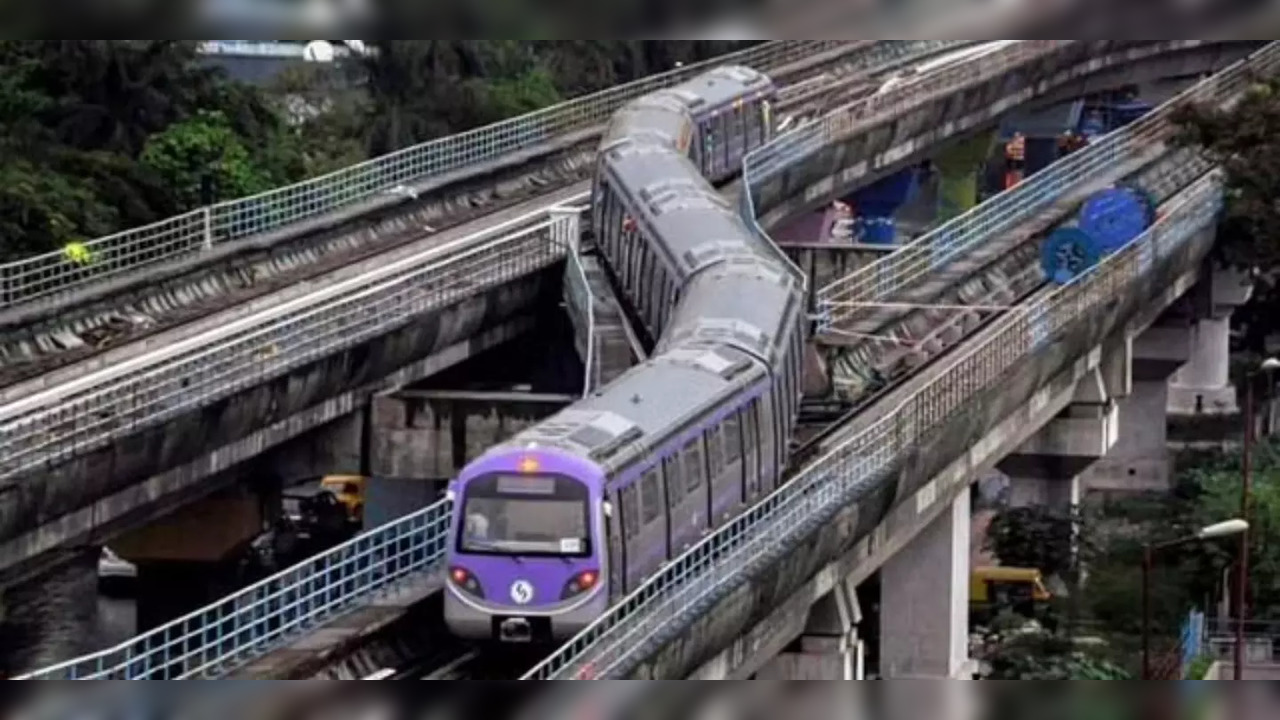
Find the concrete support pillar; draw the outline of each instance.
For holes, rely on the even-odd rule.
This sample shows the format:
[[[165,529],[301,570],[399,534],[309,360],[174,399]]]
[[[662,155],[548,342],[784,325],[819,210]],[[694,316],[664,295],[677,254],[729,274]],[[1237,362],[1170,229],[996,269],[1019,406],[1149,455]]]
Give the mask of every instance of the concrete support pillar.
[[[968,138],[946,148],[934,158],[933,163],[939,174],[938,199],[936,221],[942,223],[966,212],[977,204],[980,175],[986,160],[992,152],[996,137],[995,132],[987,132]]]
[[[1098,367],[1080,379],[1075,389],[1072,404],[998,464],[998,469],[1010,477],[1009,504],[1014,507],[1040,505],[1066,513],[1079,503],[1081,495],[1081,475],[1110,452],[1117,442],[1120,427],[1119,408],[1114,396],[1131,389],[1125,366],[1128,346],[1124,345],[1105,354]]]
[[[0,624],[0,673],[9,676],[64,661],[95,649],[96,638],[94,633],[97,599],[97,565],[101,548],[92,547],[69,551],[65,561],[49,572],[3,591],[5,615]]]
[[[1230,313],[1220,317],[1203,318],[1196,323],[1192,331],[1192,343],[1189,361],[1174,375],[1170,383],[1169,411],[1185,415],[1218,414],[1234,414],[1238,410],[1235,395],[1235,389],[1229,378],[1229,347]]]
[[[945,511],[881,568],[880,653],[880,673],[883,678],[961,678],[971,672],[968,654],[968,612],[970,521],[970,497],[967,488]]]
[[[1169,384],[1164,380],[1134,380],[1132,394],[1119,403],[1119,423],[1123,431],[1109,452],[1081,474],[1079,492],[1083,494],[1096,491],[1161,491],[1169,489],[1171,480],[1168,445],[1166,408]]]
[[[1206,276],[1194,292],[1193,301],[1196,319],[1191,331],[1190,355],[1185,365],[1175,373],[1170,383],[1168,408],[1170,413],[1181,416],[1204,415],[1234,415],[1239,411],[1235,389],[1229,378],[1230,318],[1235,308],[1247,302],[1252,292],[1252,281],[1243,273],[1225,270],[1206,270]]]
[[[913,191],[917,180],[917,171],[913,168],[909,168],[879,180],[857,191],[845,200],[852,204],[856,217],[854,235],[855,241],[869,244],[884,245],[894,244],[896,237],[895,213]]]
[[[757,672],[756,679],[802,680],[863,680],[863,648],[857,634],[857,627],[862,618],[856,595],[856,588],[847,581],[839,584],[810,608],[804,632],[791,648],[775,657]]]

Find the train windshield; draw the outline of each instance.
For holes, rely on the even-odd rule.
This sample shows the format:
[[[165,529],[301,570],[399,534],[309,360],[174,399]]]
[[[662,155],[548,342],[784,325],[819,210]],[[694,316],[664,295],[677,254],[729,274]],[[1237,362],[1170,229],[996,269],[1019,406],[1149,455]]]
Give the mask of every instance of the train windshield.
[[[591,553],[587,487],[578,481],[563,476],[493,474],[471,480],[464,489],[463,523],[458,540],[458,551],[477,554],[585,557]]]

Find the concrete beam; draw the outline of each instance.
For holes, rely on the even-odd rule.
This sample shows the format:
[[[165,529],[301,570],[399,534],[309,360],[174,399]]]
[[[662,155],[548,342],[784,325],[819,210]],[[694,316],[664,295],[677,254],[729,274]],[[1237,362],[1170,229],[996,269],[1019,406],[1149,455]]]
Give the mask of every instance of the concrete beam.
[[[1138,381],[1165,381],[1189,360],[1191,352],[1191,323],[1187,318],[1167,315],[1161,317],[1156,323],[1131,339],[1133,351],[1133,380]]]
[[[1110,396],[1100,368],[1096,365],[1076,384],[1071,404],[1034,434],[1019,448],[999,463],[999,470],[1012,478],[1071,479],[1108,453],[1117,440],[1120,428],[1118,405]],[[1103,354],[1099,351],[1099,363]]]
[[[476,354],[505,342],[534,326],[532,316],[518,316],[420,359],[358,384],[323,401],[268,424],[237,440],[212,448],[194,460],[130,484],[74,510],[56,515],[40,515],[41,523],[28,531],[15,533],[0,542],[0,567],[6,584],[49,565],[41,556],[63,546],[102,542],[127,529],[150,521],[221,488],[206,482],[219,477],[226,470],[288,440],[351,413],[368,401],[373,394],[410,384],[462,362]],[[17,511],[12,505],[0,507],[0,513]],[[223,482],[229,482],[229,476],[222,475]]]
[[[803,633],[798,640],[799,647],[780,653],[757,672],[754,679],[805,680],[864,680],[862,645],[857,636],[857,627],[863,619],[857,597],[857,588],[851,583],[842,581],[810,607]]]

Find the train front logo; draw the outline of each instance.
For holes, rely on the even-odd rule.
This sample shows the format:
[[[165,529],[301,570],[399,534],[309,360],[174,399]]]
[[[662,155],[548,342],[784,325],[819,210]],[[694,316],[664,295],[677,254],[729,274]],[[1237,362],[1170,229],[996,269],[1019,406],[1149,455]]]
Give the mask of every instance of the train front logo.
[[[525,605],[532,601],[534,594],[534,589],[531,583],[525,580],[517,580],[512,585],[510,591],[510,595],[513,601],[519,605]]]

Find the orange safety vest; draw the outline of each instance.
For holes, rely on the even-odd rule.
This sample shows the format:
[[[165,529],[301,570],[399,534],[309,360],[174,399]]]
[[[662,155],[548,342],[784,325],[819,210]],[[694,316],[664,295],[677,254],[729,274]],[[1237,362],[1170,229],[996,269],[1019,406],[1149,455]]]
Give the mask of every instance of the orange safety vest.
[[[1026,142],[1024,137],[1020,135],[1015,135],[1005,146],[1006,157],[1010,160],[1019,161],[1025,160]]]

